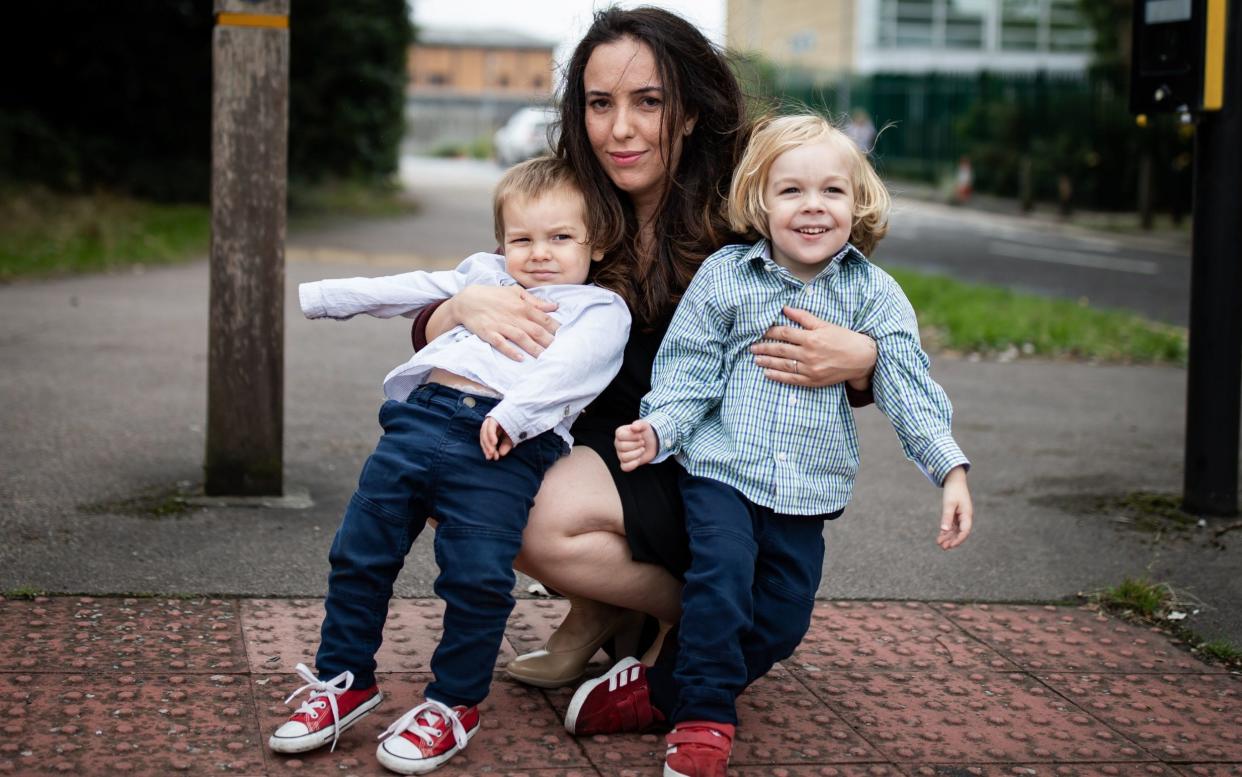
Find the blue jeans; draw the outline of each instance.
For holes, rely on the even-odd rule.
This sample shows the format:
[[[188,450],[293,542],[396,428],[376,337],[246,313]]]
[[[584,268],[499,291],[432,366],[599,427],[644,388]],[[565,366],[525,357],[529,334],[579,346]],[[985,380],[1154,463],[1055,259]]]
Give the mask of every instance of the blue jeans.
[[[647,675],[652,702],[670,722],[701,720],[737,724],[735,699],[747,686],[768,672],[776,663],[792,655],[807,632],[822,571],[824,552],[823,521],[838,517],[842,511],[818,516],[789,516],[754,504],[734,488],[712,479],[683,474],[681,484],[691,556],[682,596],[682,614],[675,643],[667,646]]]
[[[520,444],[498,461],[486,461],[479,446],[479,430],[485,416],[498,400],[474,396],[436,384],[424,384],[403,401],[388,400],[378,414],[384,432],[373,454],[367,459],[329,553],[331,568],[316,666],[323,680],[348,670],[355,674],[354,689],[365,689],[375,684],[375,654],[380,646],[393,586],[412,544],[430,516],[440,521],[433,544],[439,573],[433,589],[445,603],[444,632],[430,663],[436,679],[427,687],[426,696],[451,706],[476,704],[486,698],[506,622],[514,604],[512,563],[517,554],[531,505],[545,473],[565,451],[564,441],[551,430]]]

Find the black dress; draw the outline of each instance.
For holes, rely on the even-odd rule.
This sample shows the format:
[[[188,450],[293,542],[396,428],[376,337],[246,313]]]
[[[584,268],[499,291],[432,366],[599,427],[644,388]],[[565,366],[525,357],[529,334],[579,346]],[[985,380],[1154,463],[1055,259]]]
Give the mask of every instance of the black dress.
[[[680,465],[670,458],[658,464],[643,466],[629,473],[622,472],[615,452],[614,439],[616,427],[638,420],[640,401],[650,388],[652,368],[656,353],[670,321],[671,315],[645,331],[637,321],[633,325],[625,350],[621,370],[611,383],[584,411],[572,428],[575,444],[591,448],[600,456],[609,468],[622,503],[626,536],[634,561],[660,565],[680,579],[689,567],[690,556],[678,479]]]
[[[603,459],[611,473],[623,506],[623,518],[626,536],[634,561],[660,565],[681,580],[690,564],[688,537],[685,530],[683,506],[678,485],[680,465],[670,458],[659,464],[643,466],[630,473],[622,472],[615,451],[614,440],[616,427],[638,420],[640,401],[650,388],[652,368],[657,350],[671,320],[671,313],[646,331],[636,321],[632,327],[619,373],[604,391],[583,411],[572,428],[575,444],[591,448]],[[429,320],[442,301],[427,306],[415,317],[411,330],[412,347],[417,352],[427,345],[426,328]]]

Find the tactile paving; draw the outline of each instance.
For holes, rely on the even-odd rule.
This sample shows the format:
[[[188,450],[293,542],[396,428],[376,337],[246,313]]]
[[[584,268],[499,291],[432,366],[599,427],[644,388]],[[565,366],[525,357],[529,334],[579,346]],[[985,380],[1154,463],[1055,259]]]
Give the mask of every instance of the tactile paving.
[[[807,679],[815,693],[881,751],[887,760],[899,763],[946,764],[1005,762],[1119,762],[1155,759],[1032,678],[1022,673],[966,672],[956,670],[926,674],[823,673]]]
[[[1078,607],[981,605],[963,606],[945,604],[937,606],[951,620],[1025,669],[1041,671],[1110,672],[1204,672],[1204,664],[1179,647],[1173,639],[1153,629],[1136,626],[1087,609]]]
[[[51,674],[13,674],[0,674],[0,686],[6,709],[0,751],[0,773],[28,776],[43,775],[116,775],[231,774],[246,775],[262,773],[262,758],[248,677],[235,675]]]
[[[809,638],[795,657],[743,694],[731,775],[794,777],[936,777],[1032,775],[1048,777],[1242,777],[1242,678],[1200,661],[1163,635],[1079,608],[862,602],[819,604]],[[434,600],[394,600],[392,626],[379,658],[386,702],[342,738],[338,750],[288,757],[268,753],[265,739],[293,710],[282,701],[300,682],[291,667],[313,661],[322,611],[321,599],[252,601],[72,596],[0,601],[0,775],[108,775],[233,774],[250,777],[301,773],[341,776],[389,774],[375,761],[376,735],[423,698],[427,662],[440,634],[441,605]],[[439,774],[572,777],[661,775],[664,735],[571,738],[560,725],[572,689],[541,693],[497,676],[484,709],[484,731]],[[509,622],[500,663],[545,642],[568,607],[564,600],[521,600]],[[1022,669],[996,670],[998,658]]]
[[[1040,679],[1167,763],[1205,761],[1242,762],[1242,684],[1235,676],[1214,674],[1124,675],[1065,675],[1051,674]]]
[[[241,621],[252,671],[263,673],[274,672],[292,674],[297,664],[302,662],[313,669],[315,653],[320,642],[320,628],[324,614],[322,600],[247,600],[242,603]],[[376,657],[379,672],[428,671],[432,654],[442,634],[443,602],[433,599],[392,599],[385,627],[383,643]],[[515,655],[507,640],[502,642],[496,665],[502,667]]]
[[[886,763],[829,765],[817,766],[795,765],[737,766],[731,761],[728,774],[732,777],[902,777],[903,773],[897,767]],[[609,777],[660,777],[663,773],[661,765],[643,768],[627,767],[601,768],[600,773]]]
[[[506,637],[518,655],[538,649],[543,646],[559,625],[570,608],[568,601],[563,599],[519,599],[516,604],[506,628]]]
[[[489,697],[480,707],[482,729],[441,773],[449,775],[523,771],[533,765],[553,769],[589,769],[591,765],[571,736],[562,727],[560,719],[539,691],[499,679],[493,682]],[[341,735],[334,753],[325,748],[293,757],[267,753],[268,768],[271,774],[294,773],[312,775],[341,775],[343,770],[362,775],[391,774],[378,765],[374,756],[379,741],[376,737],[405,712],[424,701],[424,689],[431,676],[426,673],[379,674],[377,681],[386,698],[376,710]],[[298,700],[285,707],[283,701],[297,686],[292,678],[272,677],[256,694],[261,727],[265,738],[290,715]]]
[[[1167,766],[1157,763],[1090,763],[1086,764],[991,764],[914,766],[900,765],[911,777],[1132,777],[1178,777],[1177,773]]]
[[[12,638],[0,639],[0,667],[24,672],[132,672],[237,673],[247,671],[235,600],[199,599],[76,597],[39,597],[32,600],[0,600],[0,619],[12,633]]]
[[[1242,777],[1242,763],[1222,763],[1218,764],[1198,764],[1178,766],[1174,767],[1177,773],[1186,777]]]
[[[821,703],[785,669],[779,666],[749,688],[738,699],[737,708],[740,722],[735,740],[731,764],[740,767],[777,763],[782,765],[827,764],[886,760],[839,717]],[[663,762],[665,743],[663,734],[623,734],[579,738],[580,743],[596,766],[602,769],[658,765]],[[562,719],[572,695],[572,688],[548,693]]]
[[[966,633],[938,611],[926,604],[911,602],[832,602],[818,604],[813,612],[811,627],[795,655],[787,664],[809,672],[828,670],[928,671],[946,667],[1001,670],[1014,669],[1014,665],[993,649]]]

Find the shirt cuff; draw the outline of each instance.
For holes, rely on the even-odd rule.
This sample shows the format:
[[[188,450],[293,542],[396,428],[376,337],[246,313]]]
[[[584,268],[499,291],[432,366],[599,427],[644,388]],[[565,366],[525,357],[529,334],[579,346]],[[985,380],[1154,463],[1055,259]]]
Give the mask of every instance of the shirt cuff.
[[[656,434],[659,445],[659,451],[651,463],[659,463],[677,453],[678,443],[675,423],[669,415],[660,412],[656,412],[641,419],[650,424]]]
[[[963,466],[968,470],[971,464],[953,438],[947,435],[930,442],[919,456],[918,461],[920,468],[932,483],[938,487],[942,487],[945,479],[950,471],[958,466]]]
[[[540,432],[533,427],[531,419],[525,418],[523,413],[516,412],[512,404],[506,405],[502,400],[486,415],[495,419],[516,446],[538,435]]]
[[[322,282],[299,283],[299,303],[304,316],[309,319],[322,318],[328,316],[322,290]]]
[[[448,300],[439,300],[426,306],[418,312],[411,329],[411,338],[414,352],[424,349],[428,344],[427,329],[429,321],[436,310]]]

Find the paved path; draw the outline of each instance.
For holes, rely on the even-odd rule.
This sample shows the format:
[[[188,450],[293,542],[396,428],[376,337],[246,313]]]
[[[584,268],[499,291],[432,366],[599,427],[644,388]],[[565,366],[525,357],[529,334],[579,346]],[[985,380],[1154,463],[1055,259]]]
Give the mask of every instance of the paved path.
[[[743,694],[731,775],[889,777],[935,775],[1023,775],[1221,777],[1242,775],[1242,679],[1198,660],[1160,634],[1078,608],[902,602],[823,602],[798,653]],[[290,671],[297,662],[311,663],[321,605],[312,600],[43,597],[32,601],[0,599],[4,736],[0,743],[0,774],[35,775],[362,775],[389,774],[374,761],[375,736],[419,700],[440,626],[437,600],[395,600],[380,661],[380,686],[388,696],[375,713],[344,734],[335,750],[288,758],[266,752],[266,737],[290,711],[282,700],[301,683]],[[483,708],[483,731],[438,774],[546,777],[660,775],[664,738],[655,734],[572,738],[560,724],[571,690],[539,691],[498,677]],[[542,642],[563,611],[563,602],[525,600],[511,619],[501,662]]]

